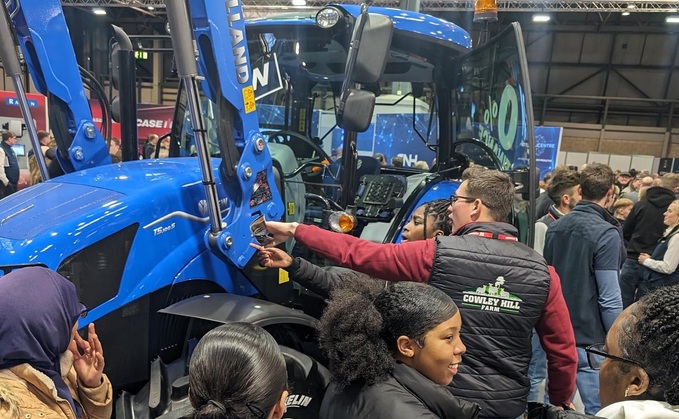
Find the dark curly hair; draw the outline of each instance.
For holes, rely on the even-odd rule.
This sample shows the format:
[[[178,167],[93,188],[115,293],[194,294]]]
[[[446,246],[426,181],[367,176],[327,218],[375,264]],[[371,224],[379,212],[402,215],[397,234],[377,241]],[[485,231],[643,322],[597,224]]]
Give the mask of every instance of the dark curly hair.
[[[262,328],[249,323],[237,322],[222,325],[210,331],[200,340],[193,353],[189,368],[189,398],[195,410],[194,419],[247,419],[263,417],[271,411],[287,387],[287,373],[285,359],[274,338]]]
[[[416,339],[422,347],[426,344],[424,335],[438,325],[454,316],[459,310],[451,298],[440,290],[425,284],[410,282],[393,283],[386,286],[380,281],[345,280],[340,288],[335,289],[319,323],[319,341],[329,360],[329,367],[335,381],[342,386],[349,386],[354,384],[371,385],[385,380],[396,364],[393,356],[397,351],[397,340],[401,335]]]
[[[430,201],[424,204],[424,213],[423,228],[426,235],[427,229],[427,220],[430,215],[435,219],[434,229],[440,229],[446,237],[452,233],[452,224],[448,214],[448,208],[450,205],[450,200],[446,199],[439,199],[437,200]]]
[[[621,325],[622,329],[619,338],[619,344],[624,356],[639,362],[647,373],[650,381],[647,393],[649,399],[664,401],[672,405],[679,405],[679,285],[673,285],[659,288],[648,294],[634,305],[626,322]],[[620,368],[625,372],[629,372],[631,366],[623,363]]]

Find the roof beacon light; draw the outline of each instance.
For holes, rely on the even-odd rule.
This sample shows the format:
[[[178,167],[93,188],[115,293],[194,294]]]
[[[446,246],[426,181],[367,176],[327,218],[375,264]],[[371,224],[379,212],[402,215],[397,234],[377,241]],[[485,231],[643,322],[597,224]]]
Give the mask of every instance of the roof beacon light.
[[[476,0],[474,10],[474,16],[473,21],[476,22],[494,22],[498,20],[497,15],[498,11],[497,2],[496,0]]]
[[[339,22],[341,15],[338,9],[331,7],[327,7],[320,10],[316,15],[316,24],[321,28],[325,29],[330,28],[334,26]]]

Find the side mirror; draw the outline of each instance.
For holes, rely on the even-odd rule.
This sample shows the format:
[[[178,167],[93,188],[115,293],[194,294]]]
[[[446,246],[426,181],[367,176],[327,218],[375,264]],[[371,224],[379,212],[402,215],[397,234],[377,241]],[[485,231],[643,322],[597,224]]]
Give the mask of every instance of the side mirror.
[[[348,131],[357,132],[364,132],[369,128],[375,104],[375,96],[373,92],[359,90],[357,84],[368,84],[377,83],[383,74],[389,54],[393,30],[393,23],[390,18],[377,14],[369,14],[367,5],[363,4],[352,35],[345,72],[346,77],[342,87],[341,97],[337,115],[337,122],[338,126]]]
[[[115,25],[111,25],[113,30],[114,37],[116,41],[112,46],[110,58],[111,72],[110,70],[111,78],[111,83],[116,90],[120,90],[121,70],[120,66],[119,51],[133,51],[132,43],[126,33],[119,27]]]
[[[349,93],[346,99],[344,111],[341,115],[338,115],[338,125],[346,130],[356,132],[365,132],[370,126],[375,105],[376,98],[374,93],[367,91],[354,89],[350,89]]]
[[[366,19],[365,25],[360,39],[366,41],[360,44],[355,63],[352,76],[352,81],[356,83],[374,83],[378,81],[382,75],[386,66],[389,54],[393,31],[393,23],[391,19],[383,15],[369,13],[366,15],[361,15],[358,19]],[[357,22],[357,29],[361,27]]]

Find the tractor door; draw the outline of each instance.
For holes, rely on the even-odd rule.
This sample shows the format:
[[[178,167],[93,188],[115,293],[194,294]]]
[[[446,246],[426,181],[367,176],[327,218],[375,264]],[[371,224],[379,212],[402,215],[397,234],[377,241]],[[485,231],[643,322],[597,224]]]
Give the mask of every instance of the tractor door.
[[[534,219],[532,208],[538,190],[535,157],[535,148],[532,101],[524,43],[519,23],[512,23],[487,43],[460,57],[454,82],[453,101],[454,111],[452,152],[466,154],[472,163],[506,171],[514,180],[522,199],[517,199],[512,222],[519,228],[521,241],[532,246]]]

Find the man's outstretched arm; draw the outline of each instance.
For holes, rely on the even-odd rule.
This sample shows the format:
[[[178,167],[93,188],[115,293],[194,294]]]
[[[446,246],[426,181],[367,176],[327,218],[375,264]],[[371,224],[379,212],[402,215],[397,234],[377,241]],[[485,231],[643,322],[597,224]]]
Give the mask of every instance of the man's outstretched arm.
[[[433,240],[423,240],[398,244],[379,244],[357,238],[346,234],[336,233],[313,226],[294,223],[267,222],[267,229],[274,234],[277,244],[293,236],[296,240],[321,256],[339,265],[379,278],[391,281],[405,281],[428,282],[433,263],[435,244]]]

